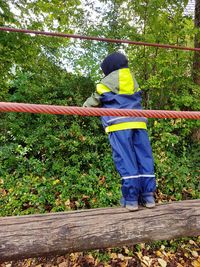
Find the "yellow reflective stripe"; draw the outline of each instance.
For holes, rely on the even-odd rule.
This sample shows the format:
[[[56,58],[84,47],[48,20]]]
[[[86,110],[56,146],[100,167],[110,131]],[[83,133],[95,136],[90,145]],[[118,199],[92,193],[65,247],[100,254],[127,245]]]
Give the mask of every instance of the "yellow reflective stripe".
[[[144,122],[123,122],[125,123],[121,123],[109,126],[105,128],[106,133],[108,133],[121,130],[134,129],[147,129],[146,123]]]
[[[112,91],[108,88],[108,87],[103,84],[99,83],[101,84],[97,84],[96,89],[97,93],[100,95],[104,93]]]
[[[134,83],[132,75],[130,71],[130,69],[126,68],[122,69],[120,69],[119,72],[119,94],[126,94],[130,95],[134,93]]]

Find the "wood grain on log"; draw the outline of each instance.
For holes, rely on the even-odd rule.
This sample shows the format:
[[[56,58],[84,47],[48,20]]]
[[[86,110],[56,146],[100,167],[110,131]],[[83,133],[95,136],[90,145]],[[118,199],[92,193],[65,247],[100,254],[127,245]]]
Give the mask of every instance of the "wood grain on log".
[[[200,235],[200,200],[191,200],[187,201],[175,202],[162,205],[158,205],[153,209],[142,209],[136,212],[129,212],[122,208],[111,208],[74,211],[72,212],[54,213],[13,217],[0,217],[0,260],[3,261],[57,254],[64,254],[70,252],[89,250],[101,248],[117,247],[158,240],[167,240],[182,237]]]

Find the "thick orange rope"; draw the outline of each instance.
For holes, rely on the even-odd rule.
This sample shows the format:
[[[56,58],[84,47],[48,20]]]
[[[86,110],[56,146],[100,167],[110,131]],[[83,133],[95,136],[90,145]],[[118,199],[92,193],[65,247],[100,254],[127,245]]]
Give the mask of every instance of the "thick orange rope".
[[[94,108],[89,108],[69,106],[44,105],[38,104],[13,103],[6,102],[0,102],[0,112],[18,112],[48,114],[76,115],[87,116],[132,116],[152,118],[172,118],[193,119],[197,120],[200,119],[200,111],[177,111],[155,110],[142,110],[120,109]]]

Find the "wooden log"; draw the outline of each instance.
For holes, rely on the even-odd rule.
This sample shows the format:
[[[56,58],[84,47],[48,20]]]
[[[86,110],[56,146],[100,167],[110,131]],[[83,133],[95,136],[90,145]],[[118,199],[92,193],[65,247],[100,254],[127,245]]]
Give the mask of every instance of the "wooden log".
[[[175,202],[157,206],[151,210],[143,208],[136,212],[129,212],[122,208],[105,208],[58,213],[54,213],[13,217],[4,217],[0,218],[0,261],[12,260],[56,254],[59,255],[71,252],[89,250],[101,248],[118,247],[125,245],[132,245],[138,243],[159,240],[167,240],[182,237],[200,235],[200,200],[191,200],[187,201]]]

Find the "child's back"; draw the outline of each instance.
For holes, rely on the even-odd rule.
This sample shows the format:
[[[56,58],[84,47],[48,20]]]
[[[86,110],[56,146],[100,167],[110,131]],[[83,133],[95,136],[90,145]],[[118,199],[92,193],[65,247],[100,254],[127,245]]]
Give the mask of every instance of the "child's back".
[[[102,119],[102,123],[107,133],[109,133],[109,140],[112,147],[114,163],[122,179],[122,205],[126,207],[130,210],[138,210],[138,201],[142,201],[147,207],[151,207],[155,206],[153,195],[156,187],[154,171],[154,166],[152,154],[147,132],[147,119],[142,117],[126,117],[104,116]],[[122,53],[113,53],[104,59],[101,67],[105,75],[106,75],[97,86],[96,91],[84,104],[85,107],[94,107],[101,106],[105,108],[130,109],[142,109],[141,102],[141,91],[135,78],[128,67],[128,60]]]

